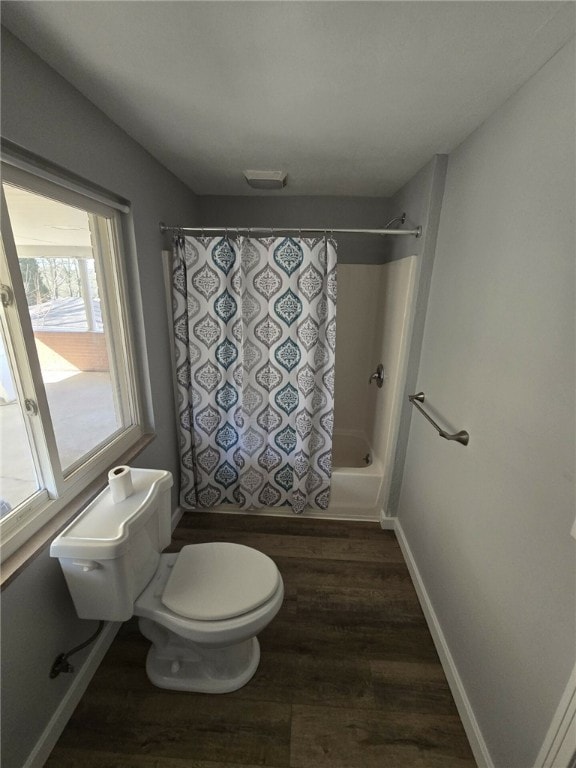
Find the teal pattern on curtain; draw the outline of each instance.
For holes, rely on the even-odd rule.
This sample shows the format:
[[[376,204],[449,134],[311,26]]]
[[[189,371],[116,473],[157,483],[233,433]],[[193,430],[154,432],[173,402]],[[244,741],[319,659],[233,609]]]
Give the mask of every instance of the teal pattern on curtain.
[[[173,303],[181,467],[180,505],[186,509],[231,503],[243,509],[285,505],[300,514],[307,507],[327,509],[330,495],[334,401],[334,360],[336,336],[336,246],[329,238],[176,237],[173,260]]]

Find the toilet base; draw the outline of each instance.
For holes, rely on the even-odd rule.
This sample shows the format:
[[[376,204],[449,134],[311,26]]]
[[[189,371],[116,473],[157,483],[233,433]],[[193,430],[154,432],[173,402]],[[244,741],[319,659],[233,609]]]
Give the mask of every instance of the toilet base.
[[[155,686],[171,690],[217,694],[232,692],[244,686],[255,675],[260,659],[260,650],[258,640],[254,637],[228,647],[211,648],[193,643],[178,636],[149,619],[139,618],[139,628],[143,635],[153,643],[147,655],[146,670],[149,679]]]

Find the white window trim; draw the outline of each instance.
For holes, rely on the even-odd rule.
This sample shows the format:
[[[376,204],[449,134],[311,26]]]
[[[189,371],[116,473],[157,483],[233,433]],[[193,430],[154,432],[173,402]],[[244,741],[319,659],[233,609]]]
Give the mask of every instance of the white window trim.
[[[125,331],[121,334],[107,332],[108,341],[115,349],[113,359],[122,361],[122,374],[119,378],[120,398],[132,424],[67,472],[65,478],[60,470],[56,444],[29,315],[25,313],[19,315],[16,306],[27,306],[5,201],[2,193],[3,249],[15,281],[2,268],[1,281],[11,286],[16,300],[13,306],[4,309],[13,349],[8,350],[8,354],[17,354],[23,387],[18,396],[31,397],[37,404],[42,424],[39,437],[34,415],[29,421],[47,489],[35,494],[0,523],[1,544],[0,557],[1,562],[14,555],[25,542],[36,534],[56,515],[71,504],[86,488],[129,452],[149,431],[145,429],[128,293],[123,245],[121,213],[128,212],[127,208],[79,186],[76,182],[68,184],[41,169],[33,172],[29,163],[25,171],[7,155],[3,160],[3,180],[105,218],[95,221],[95,233],[103,243],[107,242],[106,234],[112,241],[112,250],[104,249],[103,258],[108,262],[104,271],[104,291],[108,296],[117,296],[119,300],[107,301],[110,327],[120,324]],[[79,510],[70,508],[70,518]],[[105,226],[107,232],[97,230]]]
[[[16,147],[7,142],[3,142],[2,159],[4,166],[9,166],[15,169],[19,169],[38,179],[42,179],[60,187],[69,190],[89,199],[93,202],[99,202],[105,205],[107,209],[114,208],[125,214],[130,213],[130,207],[126,202],[84,185],[62,172],[56,170],[48,163],[44,164],[39,157],[32,159],[23,153],[20,153]]]

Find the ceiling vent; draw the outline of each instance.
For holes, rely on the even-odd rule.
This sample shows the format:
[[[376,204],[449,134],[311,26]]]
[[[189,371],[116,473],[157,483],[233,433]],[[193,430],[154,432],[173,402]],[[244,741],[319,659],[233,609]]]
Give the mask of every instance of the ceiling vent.
[[[280,171],[269,171],[245,170],[244,175],[248,184],[255,189],[268,190],[282,189],[286,184],[287,173]]]

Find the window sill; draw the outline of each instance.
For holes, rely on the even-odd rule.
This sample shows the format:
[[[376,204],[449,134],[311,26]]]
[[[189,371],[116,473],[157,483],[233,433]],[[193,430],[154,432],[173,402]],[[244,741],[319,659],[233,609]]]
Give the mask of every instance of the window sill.
[[[107,472],[103,472],[94,480],[79,494],[28,540],[13,554],[6,559],[0,567],[0,586],[2,590],[12,582],[28,565],[35,558],[49,545],[54,538],[75,516],[107,486],[108,482]],[[127,451],[123,454],[115,464],[127,464],[142,452],[155,438],[155,434],[145,434]]]

